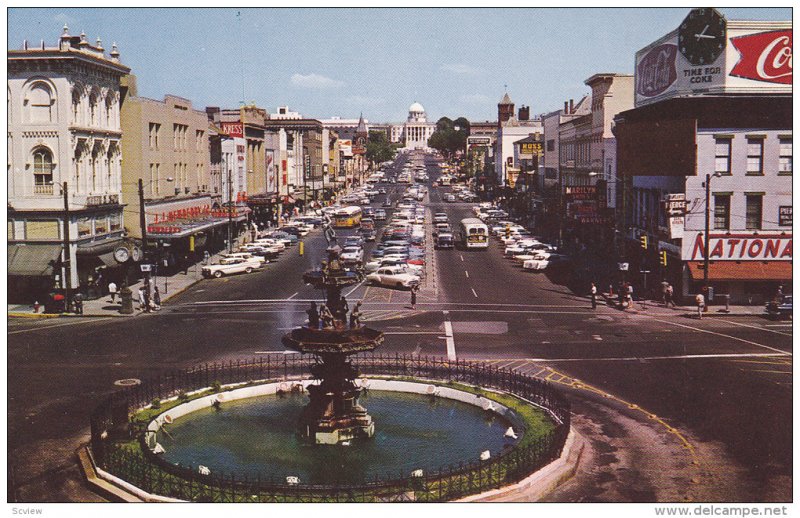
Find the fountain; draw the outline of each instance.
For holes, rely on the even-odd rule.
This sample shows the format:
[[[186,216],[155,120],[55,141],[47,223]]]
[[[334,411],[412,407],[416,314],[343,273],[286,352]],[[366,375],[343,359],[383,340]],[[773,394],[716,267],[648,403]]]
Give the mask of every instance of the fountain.
[[[348,305],[342,294],[342,289],[360,282],[363,278],[359,272],[347,270],[339,259],[341,249],[335,245],[327,249],[327,261],[322,261],[321,268],[307,272],[303,276],[304,282],[324,291],[327,303],[318,311],[314,302],[308,311],[309,321],[307,326],[296,328],[282,338],[283,345],[300,352],[315,355],[319,360],[311,369],[311,375],[320,383],[307,386],[310,402],[303,410],[297,425],[297,434],[305,440],[317,444],[336,444],[356,439],[373,437],[375,430],[375,424],[365,408],[357,402],[362,389],[356,385],[355,380],[359,374],[347,357],[360,352],[372,351],[383,342],[383,333],[362,325],[359,321],[359,303],[351,312],[349,324],[347,318]]]

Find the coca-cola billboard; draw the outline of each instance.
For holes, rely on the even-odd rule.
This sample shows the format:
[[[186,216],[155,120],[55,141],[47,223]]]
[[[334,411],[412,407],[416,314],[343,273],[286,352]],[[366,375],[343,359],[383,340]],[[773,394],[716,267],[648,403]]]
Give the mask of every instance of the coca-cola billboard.
[[[639,61],[636,72],[636,90],[638,94],[647,97],[652,97],[660,94],[667,90],[677,79],[677,73],[675,64],[678,46],[670,44],[663,44],[651,49]]]
[[[731,43],[740,54],[740,58],[731,71],[730,75],[753,80],[792,85],[792,30],[772,31],[731,38]]]

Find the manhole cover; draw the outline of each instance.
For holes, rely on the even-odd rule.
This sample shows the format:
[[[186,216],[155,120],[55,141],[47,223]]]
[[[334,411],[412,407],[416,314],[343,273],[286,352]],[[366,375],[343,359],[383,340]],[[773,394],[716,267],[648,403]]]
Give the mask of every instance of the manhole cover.
[[[132,378],[129,378],[125,379],[116,380],[113,385],[120,386],[132,386],[141,384],[141,380],[140,379]]]

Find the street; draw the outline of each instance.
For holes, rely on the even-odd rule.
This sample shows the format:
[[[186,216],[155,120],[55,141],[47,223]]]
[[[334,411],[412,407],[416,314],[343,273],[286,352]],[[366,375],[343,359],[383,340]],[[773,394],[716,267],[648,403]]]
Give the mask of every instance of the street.
[[[526,271],[503,257],[497,240],[492,237],[488,251],[430,250],[436,265],[414,311],[410,307],[410,292],[361,284],[344,291],[349,301],[363,300],[366,323],[385,332],[385,343],[377,352],[468,358],[542,377],[563,387],[573,402],[576,430],[587,438],[591,464],[548,497],[549,501],[783,501],[791,500],[792,434],[792,323],[773,322],[756,315],[694,319],[686,316],[692,309],[674,311],[655,306],[624,312],[601,303],[593,311],[587,295],[570,291],[563,277]],[[88,415],[101,398],[115,389],[115,382],[129,378],[146,379],[164,371],[267,354],[286,354],[279,337],[306,320],[305,308],[320,295],[301,281],[301,273],[318,265],[327,243],[318,229],[304,239],[304,255],[295,247],[257,273],[205,280],[171,299],[160,312],[131,318],[11,319],[8,329],[8,445],[16,498],[22,501],[98,500],[82,487],[73,457],[75,448],[88,437]],[[443,202],[447,187],[430,187],[425,203],[428,215],[445,210],[452,224],[469,215],[472,204]],[[401,197],[401,186],[392,184],[387,195],[394,201]],[[430,158],[431,180],[440,174]]]

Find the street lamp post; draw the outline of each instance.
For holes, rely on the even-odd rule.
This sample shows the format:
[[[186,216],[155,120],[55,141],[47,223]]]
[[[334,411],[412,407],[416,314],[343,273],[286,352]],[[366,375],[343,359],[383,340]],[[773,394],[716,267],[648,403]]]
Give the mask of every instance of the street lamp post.
[[[711,174],[706,174],[705,189],[705,201],[704,250],[703,286],[706,298],[709,294],[709,247],[710,223],[710,189],[711,179],[713,178],[723,176],[718,172]],[[711,300],[707,300],[706,309]]]
[[[69,308],[72,302],[71,285],[71,264],[70,233],[69,224],[70,217],[68,195],[68,183],[65,181],[62,186],[64,206],[63,242],[64,250],[64,280],[63,284],[65,292],[65,310]]]
[[[226,170],[228,189],[228,201],[227,205],[228,213],[228,228],[227,226],[228,234],[228,253],[232,253],[232,242],[233,238],[232,221],[233,200],[232,193],[232,173],[230,168],[228,166],[227,161],[223,156],[223,163]]]

